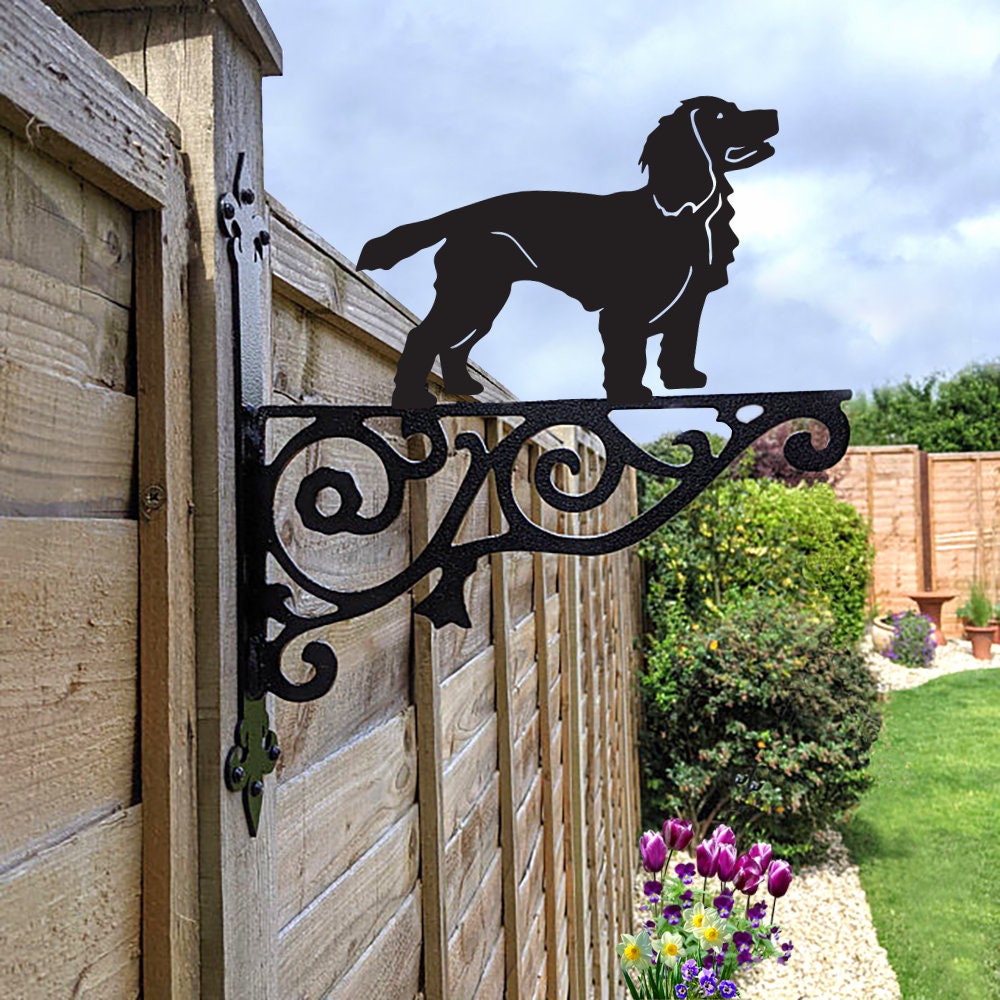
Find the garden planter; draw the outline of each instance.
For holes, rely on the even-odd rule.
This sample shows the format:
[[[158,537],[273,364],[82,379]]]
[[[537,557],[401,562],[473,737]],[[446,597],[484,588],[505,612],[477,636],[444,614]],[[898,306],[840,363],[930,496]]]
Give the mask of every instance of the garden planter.
[[[993,642],[1000,644],[1000,620],[992,619],[989,624],[993,629]]]
[[[930,618],[934,625],[936,642],[938,646],[946,644],[946,640],[941,619],[941,612],[943,604],[955,598],[957,594],[953,592],[924,591],[906,595],[917,603],[919,613],[925,615]]]
[[[972,644],[972,651],[975,658],[981,660],[989,660],[991,656],[991,647],[993,640],[994,630],[992,625],[982,626],[975,626],[966,624],[966,632]]]
[[[885,653],[888,649],[893,639],[895,632],[894,627],[891,621],[886,619],[873,619],[871,626],[870,635],[874,649],[881,653]]]

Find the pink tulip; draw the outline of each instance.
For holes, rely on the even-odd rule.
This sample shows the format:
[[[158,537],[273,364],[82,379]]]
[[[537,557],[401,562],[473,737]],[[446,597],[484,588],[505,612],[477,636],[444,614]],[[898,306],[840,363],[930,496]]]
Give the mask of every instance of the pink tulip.
[[[767,878],[767,887],[771,895],[777,898],[784,896],[788,890],[793,877],[791,867],[786,861],[776,860],[770,866]]]
[[[715,843],[726,843],[735,846],[736,838],[734,833],[731,828],[721,823],[712,833],[711,838]]]
[[[646,831],[640,839],[640,850],[644,868],[647,872],[656,873],[663,869],[667,859],[667,849],[660,832]]]
[[[716,875],[718,864],[718,845],[710,840],[706,840],[699,844],[696,850],[697,871],[704,879]]]
[[[693,836],[693,826],[691,822],[678,818],[667,819],[663,825],[663,838],[670,850],[684,850]]]
[[[722,843],[718,845],[717,856],[717,872],[718,876],[723,882],[727,882],[731,879],[736,868],[737,858],[736,848],[732,844],[726,843]]]
[[[772,849],[770,845],[765,843],[756,843],[750,849],[748,853],[757,863],[762,872],[766,871],[771,861],[772,855]]]
[[[737,860],[736,867],[732,880],[734,888],[749,896],[755,893],[763,877],[763,873],[755,861],[748,855],[743,855]]]

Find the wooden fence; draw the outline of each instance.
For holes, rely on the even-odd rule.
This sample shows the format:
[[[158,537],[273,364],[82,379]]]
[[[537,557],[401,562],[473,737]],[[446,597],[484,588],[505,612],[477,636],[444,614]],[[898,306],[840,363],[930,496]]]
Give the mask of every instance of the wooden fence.
[[[319,702],[270,706],[283,754],[267,785],[260,836],[248,838],[239,797],[223,787],[223,761],[233,740],[237,703],[231,285],[216,206],[245,152],[248,185],[261,192],[260,77],[280,71],[281,52],[254,0],[124,3],[101,0],[8,0],[0,9],[0,314],[0,678],[6,731],[0,757],[0,995],[14,997],[256,997],[609,998],[621,989],[612,946],[630,919],[638,814],[634,689],[640,602],[637,556],[629,552],[591,559],[506,553],[481,562],[466,588],[473,629],[434,628],[411,611],[431,581],[370,616],[325,630],[340,662],[335,688]],[[272,244],[259,291],[270,317],[268,374],[274,402],[387,403],[396,357],[414,317],[276,202],[266,199]],[[465,471],[459,454],[435,477],[409,486],[402,516],[383,535],[347,543],[311,535],[283,508],[282,526],[298,559],[353,590],[387,578],[427,542]],[[623,524],[636,513],[634,480],[596,512],[569,516],[543,508],[528,486],[532,465],[548,447],[572,447],[583,460],[577,491],[596,481],[604,459],[598,443],[580,429],[558,428],[534,439],[518,459],[516,496],[537,522],[566,533],[595,533]],[[463,540],[502,528],[493,487],[483,487],[462,528]],[[503,436],[504,420],[469,418],[446,430]],[[364,495],[377,498],[381,480],[361,454],[356,468]],[[487,399],[511,398],[487,374]],[[405,451],[397,422],[382,429]],[[319,446],[304,461],[328,458]]]
[[[923,453],[914,445],[851,448],[834,471],[838,495],[852,503],[871,523],[876,553],[872,597],[882,611],[899,611],[916,605],[906,596],[924,589],[956,593],[957,598],[944,606],[943,623],[947,635],[958,635],[956,610],[967,597],[971,580],[980,577],[997,600],[1000,595],[1000,453]]]

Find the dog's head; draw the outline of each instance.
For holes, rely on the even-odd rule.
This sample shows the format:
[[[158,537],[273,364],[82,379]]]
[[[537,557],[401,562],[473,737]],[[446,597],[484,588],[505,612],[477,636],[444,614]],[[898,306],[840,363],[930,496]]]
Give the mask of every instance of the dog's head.
[[[658,126],[648,137],[639,161],[641,169],[649,168],[650,180],[660,203],[673,202],[672,212],[686,204],[696,206],[712,192],[718,174],[755,165],[773,155],[775,149],[767,140],[778,132],[778,113],[773,110],[741,110],[733,103],[714,97],[703,96],[686,100],[670,115],[661,118]]]

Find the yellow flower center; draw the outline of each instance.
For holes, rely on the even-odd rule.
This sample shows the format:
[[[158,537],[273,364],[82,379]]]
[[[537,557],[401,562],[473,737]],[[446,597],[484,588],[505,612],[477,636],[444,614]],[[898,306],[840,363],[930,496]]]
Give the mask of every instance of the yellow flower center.
[[[717,928],[713,926],[709,926],[705,931],[704,935],[706,942],[714,943],[718,941],[719,937],[719,932]]]
[[[677,955],[679,950],[677,944],[672,941],[665,946],[664,951],[667,955],[673,956]]]
[[[704,919],[705,917],[703,913],[698,913],[693,918],[693,926],[699,928],[703,925]]]
[[[624,952],[624,957],[629,961],[636,961],[639,957],[640,951],[637,945],[633,944],[626,945]]]

